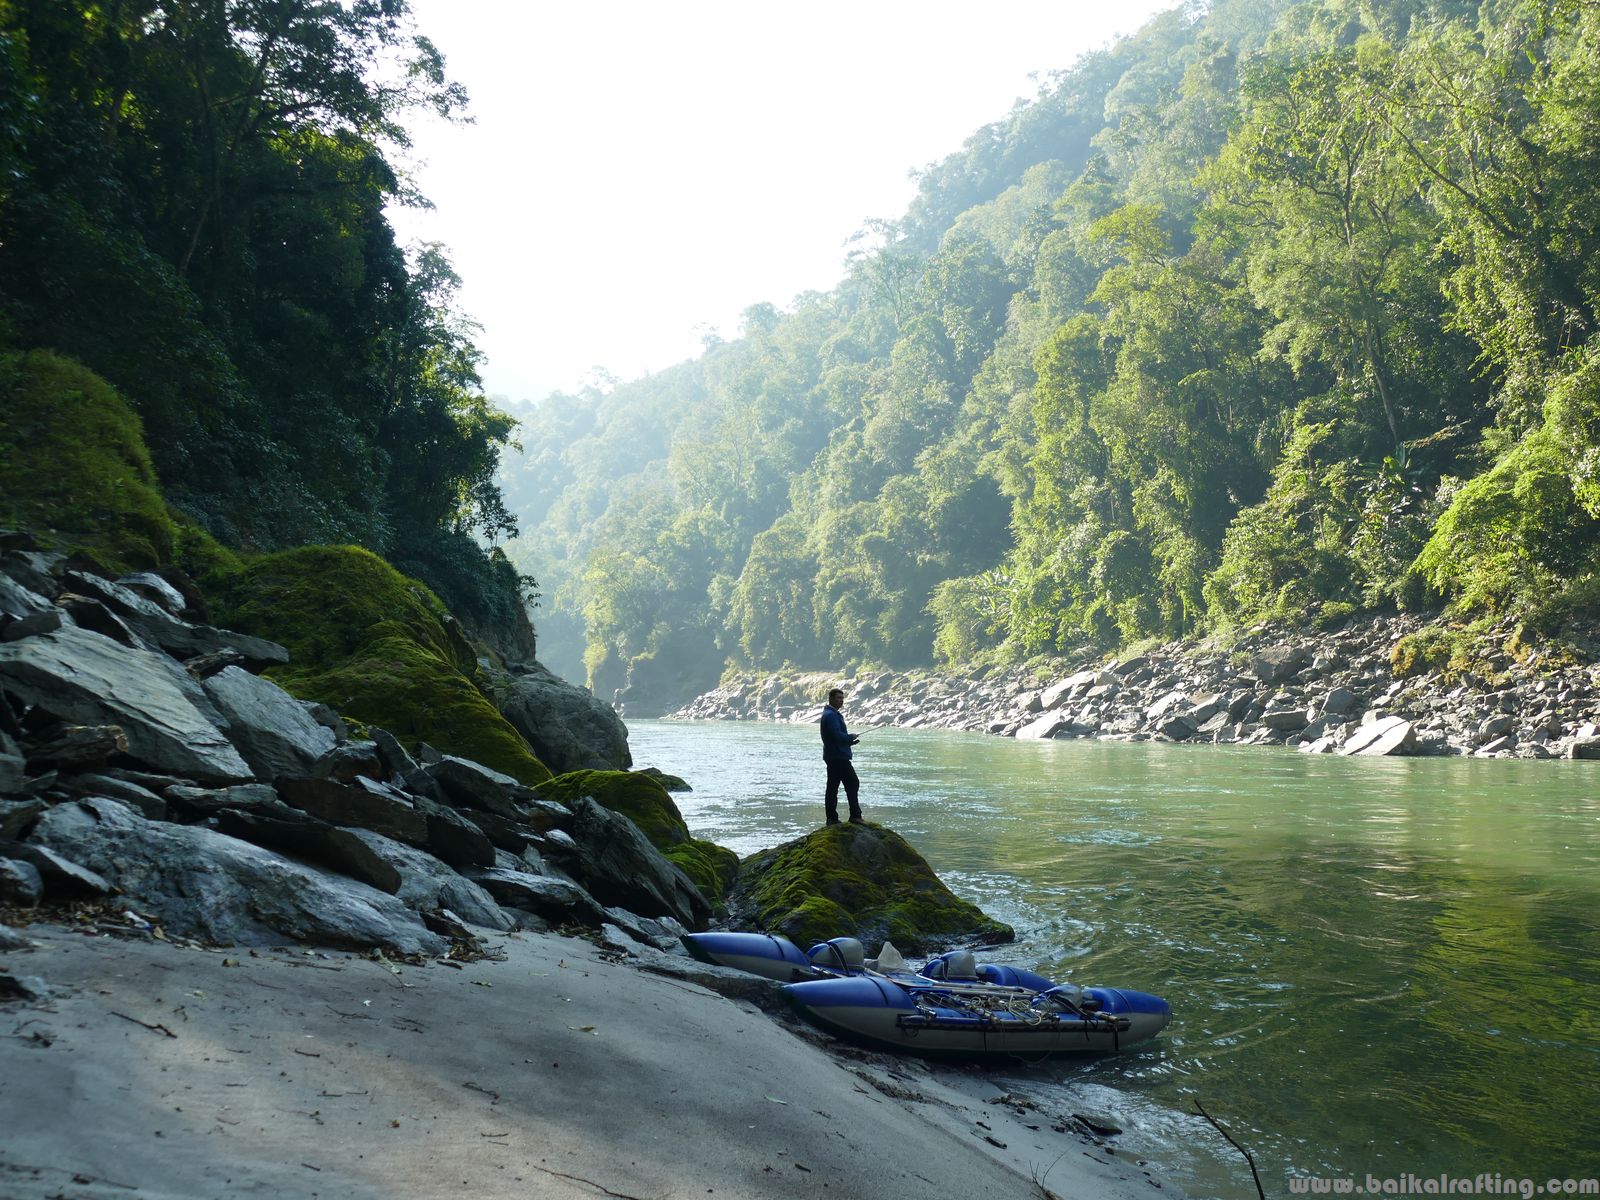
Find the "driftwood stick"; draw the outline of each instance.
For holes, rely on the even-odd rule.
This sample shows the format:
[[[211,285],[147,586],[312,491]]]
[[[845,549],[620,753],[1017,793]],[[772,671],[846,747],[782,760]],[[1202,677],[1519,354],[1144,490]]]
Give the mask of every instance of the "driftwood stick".
[[[162,1033],[169,1038],[177,1038],[176,1034],[163,1024],[147,1022],[120,1012],[110,1011],[110,1015],[129,1021],[152,1031]]]
[[[1194,1101],[1197,1110],[1230,1144],[1244,1156],[1251,1170],[1256,1189],[1261,1200],[1265,1200],[1263,1187],[1252,1155],[1232,1137],[1225,1127],[1208,1114],[1197,1097]]]

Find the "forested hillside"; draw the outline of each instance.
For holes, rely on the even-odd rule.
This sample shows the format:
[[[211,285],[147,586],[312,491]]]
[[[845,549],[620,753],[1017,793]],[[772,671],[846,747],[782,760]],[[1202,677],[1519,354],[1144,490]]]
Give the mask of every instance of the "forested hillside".
[[[547,398],[522,434],[529,453],[506,476],[510,506],[525,522],[512,556],[545,583],[546,652],[571,672],[579,644],[596,688],[704,687],[729,660],[753,666],[958,663],[1101,646],[1264,619],[1326,624],[1367,609],[1451,605],[1551,622],[1593,610],[1600,513],[1600,344],[1593,340],[1600,272],[1600,6],[1578,0],[1219,0],[1170,12],[1108,50],[1083,57],[923,177],[904,217],[868,226],[837,289],[747,311],[742,335],[670,370],[607,391]]]
[[[466,96],[445,78],[441,56],[411,25],[405,0],[0,0],[0,411],[19,445],[29,442],[28,414],[59,412],[108,382],[137,410],[164,496],[187,521],[234,549],[261,550],[320,542],[353,542],[377,551],[430,586],[487,636],[520,622],[522,584],[503,557],[485,553],[478,542],[513,530],[493,475],[514,423],[483,398],[472,328],[452,308],[457,281],[439,247],[401,248],[383,212],[386,203],[414,198],[392,164],[413,113],[459,114]],[[1,462],[5,519],[59,520],[71,498],[50,495],[39,480],[53,472],[70,486],[73,463]]]

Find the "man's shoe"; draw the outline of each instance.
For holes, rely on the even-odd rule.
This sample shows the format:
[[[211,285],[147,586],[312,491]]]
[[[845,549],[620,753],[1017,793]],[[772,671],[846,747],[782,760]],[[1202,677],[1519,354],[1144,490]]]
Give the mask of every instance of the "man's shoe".
[[[849,818],[849,822],[855,824],[864,824],[866,823],[863,817],[859,814],[855,814]]]
[[[831,816],[826,819],[825,824],[828,826],[836,825],[840,823],[840,819],[836,816]]]

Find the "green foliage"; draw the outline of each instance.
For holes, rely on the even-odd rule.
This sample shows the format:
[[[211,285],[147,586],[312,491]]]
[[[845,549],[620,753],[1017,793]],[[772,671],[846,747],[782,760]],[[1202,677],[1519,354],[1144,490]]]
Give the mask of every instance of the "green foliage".
[[[660,780],[649,773],[593,770],[571,772],[546,781],[538,789],[540,797],[568,804],[585,796],[633,821],[657,849],[684,871],[704,895],[715,903],[723,898],[739,871],[737,856],[725,848],[691,836],[681,813]]]
[[[65,550],[85,550],[111,567],[144,568],[172,563],[181,535],[164,501],[147,449],[140,420],[114,388],[87,368],[46,350],[0,356],[0,481],[0,525],[25,528]]]
[[[903,219],[870,222],[853,242],[848,277],[831,294],[750,309],[743,335],[661,376],[545,406],[531,520],[558,611],[584,621],[596,687],[645,655],[690,645],[752,667],[876,661],[899,667],[1073,651],[1264,620],[1328,623],[1377,608],[1536,606],[1568,593],[1578,607],[1595,570],[1600,499],[1600,373],[1591,367],[1600,285],[1600,6],[1572,0],[1499,0],[1495,3],[1236,0],[1162,14],[1106,52],[1085,57],[924,175]]]
[[[742,862],[737,904],[748,906],[760,928],[789,937],[803,947],[832,937],[852,936],[872,945],[888,939],[907,951],[941,948],[951,939],[1012,940],[1013,931],[952,894],[913,847],[892,831],[873,825],[859,826],[846,823],[820,830]]]
[[[386,157],[386,147],[407,144],[404,119],[419,109],[450,116],[465,102],[434,47],[413,29],[405,0],[375,3],[231,4],[15,0],[0,7],[0,336],[11,343],[68,355],[113,385],[138,413],[168,501],[230,547],[255,549],[350,540],[387,555],[457,537],[452,552],[420,556],[432,579],[464,598],[488,580],[494,618],[515,601],[516,586],[472,554],[472,535],[494,539],[515,529],[493,479],[497,458],[513,427],[482,395],[473,327],[454,310],[457,281],[437,246],[402,251],[384,214],[387,203],[413,201]]]
[[[1442,673],[1447,680],[1459,677],[1470,665],[1474,639],[1466,631],[1440,625],[1431,625],[1402,637],[1391,650],[1391,668],[1397,678],[1406,678],[1430,672]]]
[[[408,742],[425,741],[444,752],[472,759],[533,785],[551,778],[549,772],[479,686],[473,650],[440,600],[422,584],[404,576],[374,554],[354,546],[318,546],[278,552],[246,561],[236,572],[213,580],[219,619],[237,629],[278,641],[290,649],[291,663],[270,673],[282,686],[300,698],[320,701],[359,721],[387,729]]]

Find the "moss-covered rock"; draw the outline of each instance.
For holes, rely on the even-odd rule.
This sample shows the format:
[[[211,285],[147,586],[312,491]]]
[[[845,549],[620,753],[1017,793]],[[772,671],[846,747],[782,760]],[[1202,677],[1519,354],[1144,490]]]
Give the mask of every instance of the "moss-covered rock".
[[[0,519],[0,526],[23,527],[64,551],[84,550],[113,569],[150,568],[172,562],[178,532],[161,493],[137,414],[111,385],[81,364],[47,351],[0,355]]]
[[[354,546],[316,546],[284,551],[255,559],[212,583],[224,624],[277,641],[290,649],[291,663],[270,673],[277,682],[299,697],[321,701],[359,722],[381,726],[407,741],[426,741],[445,752],[483,763],[530,785],[543,783],[551,774],[476,683],[477,665],[472,651],[442,603],[425,586],[401,574],[378,556]]]
[[[659,851],[684,871],[707,898],[720,901],[736,877],[739,866],[737,855],[723,847],[691,836],[683,816],[658,778],[645,772],[588,770],[566,773],[538,786],[540,797],[569,804],[581,796],[591,797],[603,806],[629,817]]]
[[[851,936],[861,939],[871,951],[885,939],[905,951],[941,949],[953,941],[1005,942],[1014,939],[1014,931],[950,892],[917,851],[899,835],[879,825],[845,823],[827,827],[744,860],[728,906],[735,918],[771,932],[781,933],[803,947],[832,937]]]

